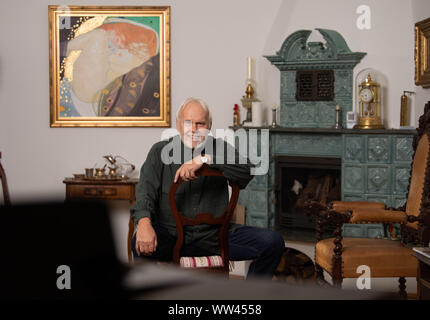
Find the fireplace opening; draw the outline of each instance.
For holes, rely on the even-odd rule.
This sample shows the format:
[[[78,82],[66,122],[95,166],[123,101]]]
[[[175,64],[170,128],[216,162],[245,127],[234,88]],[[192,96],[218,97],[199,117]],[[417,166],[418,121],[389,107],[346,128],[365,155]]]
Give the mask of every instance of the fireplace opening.
[[[335,158],[309,157],[289,156],[277,156],[275,160],[276,180],[276,184],[275,188],[276,194],[275,228],[283,234],[284,238],[288,240],[305,241],[316,241],[316,217],[307,215],[304,208],[306,201],[311,200],[319,202],[325,205],[332,201],[341,200],[341,158]]]

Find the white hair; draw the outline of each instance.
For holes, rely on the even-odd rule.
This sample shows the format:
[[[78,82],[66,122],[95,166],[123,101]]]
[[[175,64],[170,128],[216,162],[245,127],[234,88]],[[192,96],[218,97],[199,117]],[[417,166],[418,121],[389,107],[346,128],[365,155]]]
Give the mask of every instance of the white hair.
[[[183,110],[188,104],[193,103],[198,103],[201,107],[206,113],[208,122],[208,128],[210,129],[212,125],[212,116],[210,110],[208,106],[203,100],[197,98],[189,97],[191,98],[187,98],[181,105],[176,114],[176,122],[178,122],[178,120]]]

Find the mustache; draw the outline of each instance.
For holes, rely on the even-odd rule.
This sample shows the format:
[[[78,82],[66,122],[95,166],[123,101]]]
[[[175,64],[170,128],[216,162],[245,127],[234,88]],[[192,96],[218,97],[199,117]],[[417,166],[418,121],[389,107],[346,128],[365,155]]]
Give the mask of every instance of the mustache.
[[[188,131],[190,132],[185,132],[184,137],[185,135],[186,139],[196,142],[202,142],[206,137],[208,133],[206,132],[194,132]]]

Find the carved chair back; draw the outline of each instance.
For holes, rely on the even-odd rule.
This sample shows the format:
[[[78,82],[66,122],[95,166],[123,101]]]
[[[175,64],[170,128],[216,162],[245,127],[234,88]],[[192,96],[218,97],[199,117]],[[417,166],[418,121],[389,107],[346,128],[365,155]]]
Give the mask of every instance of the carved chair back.
[[[4,205],[11,205],[9,194],[8,186],[7,184],[6,175],[3,167],[1,163],[1,151],[0,153],[0,177],[2,188],[3,193],[3,197]]]
[[[180,265],[180,250],[183,244],[184,234],[183,227],[187,225],[198,225],[200,224],[219,225],[218,237],[220,246],[220,253],[223,263],[223,270],[228,273],[229,263],[228,238],[228,231],[230,222],[239,197],[240,188],[237,183],[231,181],[227,181],[232,188],[232,192],[225,212],[220,216],[215,218],[209,212],[199,213],[192,219],[184,216],[177,208],[175,198],[176,191],[182,182],[182,179],[179,177],[177,182],[172,184],[169,193],[169,199],[170,205],[175,222],[177,231],[177,239],[173,253],[173,262]],[[217,170],[211,170],[207,165],[203,165],[201,169],[196,174],[196,176],[223,176],[221,172]]]
[[[430,238],[430,101],[425,106],[424,113],[420,118],[417,130],[417,134],[414,138],[413,144],[414,152],[413,161],[411,165],[411,173],[406,205],[403,208],[408,215],[417,216],[417,221],[407,223],[404,227],[402,225],[402,231],[404,243],[409,241],[424,244],[428,243]]]

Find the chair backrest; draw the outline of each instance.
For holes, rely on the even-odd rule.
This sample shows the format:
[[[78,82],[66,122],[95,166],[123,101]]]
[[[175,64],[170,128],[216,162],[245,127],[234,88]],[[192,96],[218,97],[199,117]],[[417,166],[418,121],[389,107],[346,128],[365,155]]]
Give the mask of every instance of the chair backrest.
[[[182,178],[178,178],[177,182],[172,184],[169,193],[169,202],[176,225],[177,231],[177,241],[175,247],[174,246],[173,259],[174,263],[179,264],[180,258],[180,250],[182,246],[184,237],[183,230],[183,226],[188,225],[210,224],[211,225],[221,225],[218,234],[220,246],[220,254],[224,262],[224,267],[228,268],[229,257],[228,248],[228,243],[227,239],[229,224],[238,200],[240,189],[239,185],[235,182],[229,181],[232,191],[229,202],[225,211],[221,216],[214,218],[211,213],[205,212],[196,214],[195,218],[192,219],[184,216],[179,212],[176,205],[175,196],[176,191],[182,182]],[[196,176],[222,176],[221,172],[217,170],[211,170],[207,165],[203,165],[201,169],[196,174]]]
[[[6,176],[5,172],[1,163],[1,151],[0,154],[0,177],[2,188],[3,193],[3,197],[4,205],[8,206],[11,205],[9,194],[8,186],[7,183]]]
[[[418,235],[421,243],[427,243],[430,235],[430,150],[430,101],[425,106],[424,113],[419,120],[419,126],[417,129],[417,134],[414,138],[413,146],[414,152],[413,161],[411,165],[411,175],[405,211],[409,215],[417,216],[420,220],[406,225],[409,227],[416,230],[421,229]]]
[[[414,154],[414,159],[412,164],[410,185],[409,189],[408,200],[406,204],[406,212],[410,215],[418,216],[420,213],[424,192],[426,174],[429,162],[429,157],[430,145],[429,136],[426,132],[420,138]]]

